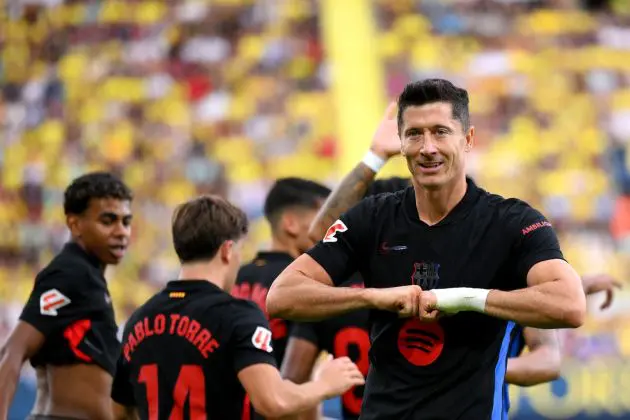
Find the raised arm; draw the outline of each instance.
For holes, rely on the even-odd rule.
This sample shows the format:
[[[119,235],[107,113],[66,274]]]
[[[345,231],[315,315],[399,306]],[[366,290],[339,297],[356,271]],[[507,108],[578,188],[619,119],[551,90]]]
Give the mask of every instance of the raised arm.
[[[561,353],[558,336],[556,330],[545,330],[530,328],[525,328],[523,332],[524,339],[528,352],[515,357],[508,358],[508,361],[505,379],[507,383],[520,386],[531,386],[555,380],[560,376],[561,360]]]
[[[8,338],[0,350],[0,418],[7,418],[8,412],[15,393],[21,370],[23,363],[34,355],[40,349],[44,342],[45,338],[43,334],[31,325],[23,321],[19,321],[17,325]]]
[[[378,171],[388,159],[400,153],[400,141],[398,136],[396,118],[396,103],[392,102],[388,107],[374,135],[368,152],[362,162],[358,163],[353,170],[344,177],[339,185],[333,190],[313,221],[309,231],[309,236],[314,243],[323,238],[328,228],[344,213],[364,198]]]

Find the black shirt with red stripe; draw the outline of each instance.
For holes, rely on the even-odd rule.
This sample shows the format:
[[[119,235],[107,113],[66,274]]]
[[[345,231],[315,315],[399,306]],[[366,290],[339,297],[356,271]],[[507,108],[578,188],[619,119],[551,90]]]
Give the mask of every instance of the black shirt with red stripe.
[[[169,282],[166,287],[134,312],[125,326],[122,338],[122,350],[112,388],[112,399],[122,405],[137,408],[141,419],[235,419],[248,418],[249,406],[245,398],[245,391],[237,376],[240,371],[255,364],[276,365],[272,352],[271,333],[268,322],[259,308],[251,302],[235,298],[215,285],[205,280],[179,280]]]
[[[36,277],[33,289],[20,317],[21,320],[33,326],[45,336],[45,341],[42,347],[31,359],[31,364],[35,367],[46,365],[68,365],[82,363],[97,365],[113,375],[117,358],[120,350],[120,345],[116,336],[117,330],[113,308],[106,281],[103,274],[102,264],[97,258],[83,250],[78,244],[69,241],[63,249]]]
[[[267,315],[266,306],[266,298],[268,291],[276,277],[294,260],[289,254],[281,252],[259,252],[255,257],[253,261],[245,265],[239,270],[235,284],[232,290],[232,295],[237,298],[249,300],[257,304],[262,311]],[[280,367],[284,356],[291,326],[291,323],[279,318],[271,318],[269,320],[273,337],[273,347],[277,365]]]

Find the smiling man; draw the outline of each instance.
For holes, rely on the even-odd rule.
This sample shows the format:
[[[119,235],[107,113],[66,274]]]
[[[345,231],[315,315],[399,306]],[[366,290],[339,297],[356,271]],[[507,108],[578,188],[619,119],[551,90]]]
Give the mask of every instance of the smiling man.
[[[36,369],[38,387],[36,401],[30,419],[82,419],[111,420],[110,389],[120,346],[116,337],[117,327],[104,273],[106,266],[118,264],[124,256],[131,234],[131,209],[132,193],[124,183],[109,173],[96,172],[77,177],[65,191],[64,204],[67,225],[71,233],[71,240],[55,258],[36,277],[34,286],[17,325],[0,351],[0,418],[5,418],[14,394],[22,365],[28,359]]]
[[[441,78],[410,83],[399,97],[397,123],[402,154],[406,159],[413,185],[399,192],[366,198],[333,223],[320,243],[289,266],[274,283],[267,297],[269,315],[298,320],[319,320],[359,309],[371,309],[371,342],[370,365],[361,414],[361,419],[501,419],[505,412],[502,392],[510,343],[518,335],[516,325],[544,328],[575,328],[582,324],[586,308],[580,277],[564,259],[554,231],[543,215],[523,201],[505,198],[486,192],[465,176],[466,158],[474,143],[474,127],[469,123],[468,92]],[[354,271],[359,271],[365,280],[365,289],[336,287]],[[368,154],[363,162],[369,167],[378,166],[377,156]]]

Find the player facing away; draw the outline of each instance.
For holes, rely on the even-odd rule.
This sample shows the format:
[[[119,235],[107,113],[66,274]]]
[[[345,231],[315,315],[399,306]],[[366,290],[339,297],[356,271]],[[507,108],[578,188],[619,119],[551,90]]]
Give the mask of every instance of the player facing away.
[[[362,374],[366,376],[368,372],[369,362],[368,353],[370,348],[369,331],[369,310],[359,310],[317,322],[298,322],[293,325],[282,365],[281,372],[283,377],[298,383],[304,382],[309,379],[321,351],[325,351],[336,357],[349,357],[358,367]],[[359,417],[363,397],[364,387],[358,386],[350,389],[341,396],[341,405],[343,420],[355,419]],[[409,181],[401,178],[394,178],[386,180],[374,182],[367,188],[366,197],[385,192],[395,192],[405,188],[409,185]],[[343,287],[364,288],[363,280],[360,274],[356,273],[339,285]],[[318,419],[318,410],[311,410],[300,415],[301,420]],[[309,229],[309,236],[313,237],[317,234]],[[322,232],[319,238],[324,237]],[[312,239],[313,244],[317,241]]]
[[[313,244],[309,238],[309,230],[312,220],[330,192],[329,188],[313,181],[299,178],[283,178],[276,181],[265,198],[264,213],[271,229],[271,250],[258,252],[253,261],[245,265],[239,270],[232,293],[233,296],[253,301],[266,313],[266,295],[276,277],[296,258],[310,248]],[[282,362],[291,325],[283,319],[273,318],[269,320],[272,332],[274,353],[278,367]]]
[[[281,372],[285,378],[298,382],[307,380],[315,364],[319,351],[326,350],[335,356],[348,355],[366,375],[369,366],[367,354],[370,346],[368,334],[368,310],[361,310],[318,322],[308,323],[295,323],[288,344]],[[345,176],[326,201],[313,221],[308,234],[315,243],[324,236],[329,226],[345,212],[363,198],[382,193],[394,193],[408,187],[411,182],[410,178],[392,178],[375,180],[375,175],[389,158],[401,153],[395,113],[396,103],[391,103],[373,137],[370,149],[363,160]],[[561,351],[556,331],[527,327],[522,330],[521,337],[515,337],[510,346],[504,387],[505,407],[509,407],[507,384],[530,386],[551,381],[559,377],[561,364]],[[582,277],[583,288],[587,295],[606,292],[606,299],[600,309],[606,309],[612,302],[614,289],[621,286],[616,280],[606,275],[601,274]],[[342,414],[344,419],[356,419],[360,411],[363,387],[357,387],[346,392],[341,399]],[[340,286],[359,287],[362,283],[361,277],[355,277]],[[301,419],[317,418],[314,412],[302,414]],[[529,351],[523,355],[522,351],[526,346]]]
[[[111,419],[110,391],[117,358],[120,351],[113,308],[104,274],[106,266],[118,264],[124,255],[129,243],[132,216],[130,208],[132,193],[122,181],[109,173],[95,172],[78,177],[65,189],[64,208],[71,239],[62,250],[36,277],[33,289],[17,324],[0,352],[0,418],[5,419],[18,382],[22,364],[28,359],[36,369],[38,389],[31,419]]]
[[[364,396],[361,418],[459,419],[502,418],[505,409],[502,398],[506,361],[510,343],[517,334],[518,325],[542,328],[577,328],[583,323],[586,307],[579,276],[564,259],[554,232],[544,216],[523,201],[503,198],[486,192],[465,176],[466,156],[473,146],[474,130],[469,121],[467,92],[442,79],[431,79],[407,85],[399,98],[397,122],[402,152],[411,175],[412,186],[394,194],[381,195],[361,201],[332,224],[322,241],[290,265],[273,284],[266,299],[269,315],[295,319],[323,319],[359,309],[371,309],[371,363]],[[363,275],[366,289],[338,288],[339,280],[358,270]]]
[[[352,362],[346,358],[332,360],[324,367],[318,379],[303,385],[296,385],[281,378],[275,364],[269,325],[263,313],[254,303],[232,297],[228,292],[234,283],[240,263],[241,242],[246,234],[248,226],[246,217],[241,210],[217,196],[202,196],[179,205],[173,214],[172,231],[174,247],[181,263],[180,277],[173,281],[134,312],[124,329],[122,348],[111,393],[116,419],[132,419],[137,413],[141,419],[176,418],[207,419],[241,419],[248,406],[244,401],[246,391],[258,413],[268,417],[281,417],[307,409],[332,396],[338,395],[354,385],[363,383],[363,377]]]

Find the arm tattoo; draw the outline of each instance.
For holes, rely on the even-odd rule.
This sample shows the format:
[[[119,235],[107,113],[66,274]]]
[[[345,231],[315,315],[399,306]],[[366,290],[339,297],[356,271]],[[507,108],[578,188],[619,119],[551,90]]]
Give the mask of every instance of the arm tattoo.
[[[359,163],[349,174],[345,176],[339,186],[334,189],[318,213],[312,225],[311,231],[312,235],[320,238],[324,236],[328,227],[338,219],[340,215],[359,202],[365,195],[369,187],[374,180],[376,174],[368,167],[364,163]]]

